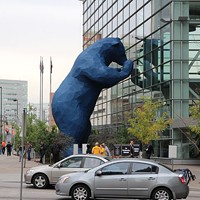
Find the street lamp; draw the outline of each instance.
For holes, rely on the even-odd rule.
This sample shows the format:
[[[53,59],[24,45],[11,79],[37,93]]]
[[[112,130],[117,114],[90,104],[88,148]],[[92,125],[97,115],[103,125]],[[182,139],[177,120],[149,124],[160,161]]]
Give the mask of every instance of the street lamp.
[[[0,120],[0,131],[2,135],[3,138],[2,125],[3,127],[2,120],[2,116],[3,118],[2,111],[2,98],[3,100],[2,95],[2,87],[0,87],[1,90],[0,95],[1,96],[0,99],[1,103],[0,101],[0,113],[1,111],[0,115],[1,119]]]
[[[19,120],[18,111],[19,104],[18,106],[18,99],[13,99],[14,102],[17,102],[17,106],[16,117],[16,122],[18,125]],[[16,132],[14,135],[14,144],[13,145],[15,150],[15,136]],[[23,149],[23,146],[22,147]]]
[[[17,109],[16,114],[18,120],[18,99],[13,99],[14,102],[17,102]]]

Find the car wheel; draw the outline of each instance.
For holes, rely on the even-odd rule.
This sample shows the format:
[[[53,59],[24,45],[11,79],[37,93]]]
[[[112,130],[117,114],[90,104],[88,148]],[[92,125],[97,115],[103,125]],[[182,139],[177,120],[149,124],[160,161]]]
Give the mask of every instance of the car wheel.
[[[72,191],[71,195],[73,200],[88,200],[90,196],[90,192],[87,186],[83,185],[77,185],[72,188]]]
[[[154,190],[152,194],[152,199],[155,200],[169,200],[173,199],[171,192],[170,193],[169,189],[165,188],[158,188]]]
[[[36,174],[33,178],[33,183],[34,187],[39,189],[43,189],[47,187],[49,183],[47,176],[43,174]]]

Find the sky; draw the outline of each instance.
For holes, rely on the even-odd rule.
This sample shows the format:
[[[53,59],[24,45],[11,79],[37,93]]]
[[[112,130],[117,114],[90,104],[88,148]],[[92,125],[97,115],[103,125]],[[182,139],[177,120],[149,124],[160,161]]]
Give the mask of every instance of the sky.
[[[44,65],[43,82],[43,103],[49,103],[50,81],[50,58],[51,56],[53,66],[51,78],[52,81],[51,86],[52,87],[51,91],[54,92],[59,86],[69,72],[77,56],[82,50],[82,2],[78,0],[0,0],[0,70],[1,68],[0,79],[17,80],[28,81],[28,103],[40,103],[40,57],[42,57]]]

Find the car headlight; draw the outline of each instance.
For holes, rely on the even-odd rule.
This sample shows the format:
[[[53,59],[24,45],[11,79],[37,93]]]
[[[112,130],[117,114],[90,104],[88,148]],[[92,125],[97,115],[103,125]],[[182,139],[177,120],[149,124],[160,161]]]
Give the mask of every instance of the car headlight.
[[[63,183],[67,182],[67,180],[71,177],[66,176],[64,177],[59,178],[58,183]]]
[[[35,170],[34,169],[30,169],[25,173],[28,174],[33,174]]]

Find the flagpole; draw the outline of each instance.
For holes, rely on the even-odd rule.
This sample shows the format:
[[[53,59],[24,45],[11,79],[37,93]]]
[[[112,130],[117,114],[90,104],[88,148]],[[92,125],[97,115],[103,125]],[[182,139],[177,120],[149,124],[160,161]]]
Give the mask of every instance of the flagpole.
[[[40,120],[44,121],[43,120],[43,71],[44,73],[43,59],[44,58],[40,57]]]
[[[51,96],[52,88],[52,69],[53,67],[52,62],[52,58],[50,56],[50,94]]]
[[[40,102],[39,107],[40,105],[39,112],[39,118],[41,121],[41,83],[42,77],[41,79],[42,75],[42,69],[41,56],[40,57],[40,99],[39,104]]]
[[[51,124],[52,110],[51,104],[52,100],[52,94],[51,96],[52,90],[52,70],[53,66],[52,62],[52,58],[50,56],[50,94],[49,98],[50,102],[49,100],[50,103],[49,108],[49,129],[51,126]]]
[[[51,56],[50,57],[50,87],[49,102],[49,131],[51,128],[51,119],[52,113],[51,108],[52,110],[51,105],[51,93],[52,87],[51,89],[52,83],[52,72],[53,66]]]
[[[41,92],[42,90],[41,97],[42,97],[41,100],[41,120],[44,121],[43,110],[43,75],[44,71],[43,58],[42,59],[42,85]]]

